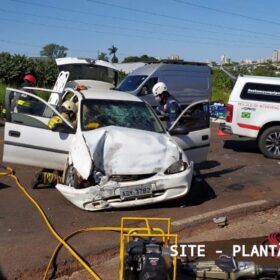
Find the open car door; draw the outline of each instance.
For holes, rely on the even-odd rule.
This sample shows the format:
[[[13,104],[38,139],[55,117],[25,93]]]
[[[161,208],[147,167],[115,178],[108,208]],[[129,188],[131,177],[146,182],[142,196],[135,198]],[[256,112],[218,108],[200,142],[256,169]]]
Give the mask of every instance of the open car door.
[[[209,100],[202,100],[197,102],[193,103],[183,110],[183,111],[171,127],[170,126],[169,132],[173,138],[184,151],[187,155],[188,159],[194,162],[194,163],[198,163],[207,160],[208,151],[210,143],[210,129],[209,106]]]
[[[45,101],[39,97],[31,93],[23,91],[8,88],[6,95],[6,107],[7,111],[5,127],[3,161],[52,169],[63,170],[69,151],[71,141],[74,136],[75,130],[69,122],[63,118],[58,111]],[[12,108],[11,101],[16,93],[23,93],[29,97],[30,108],[25,112],[20,112],[16,108]],[[62,120],[62,124],[60,124],[60,128],[55,131],[51,130],[48,126],[49,121],[52,116],[59,116]],[[45,115],[45,111],[52,112],[52,114]]]

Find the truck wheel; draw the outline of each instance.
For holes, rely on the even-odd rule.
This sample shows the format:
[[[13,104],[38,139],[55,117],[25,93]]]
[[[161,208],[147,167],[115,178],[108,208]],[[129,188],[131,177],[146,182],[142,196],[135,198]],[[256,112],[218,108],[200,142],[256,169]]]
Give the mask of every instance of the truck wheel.
[[[266,157],[277,159],[280,159],[280,126],[272,126],[263,131],[259,138],[258,144],[261,151]]]
[[[77,189],[79,188],[77,172],[73,165],[67,165],[65,175],[65,179],[64,184]]]

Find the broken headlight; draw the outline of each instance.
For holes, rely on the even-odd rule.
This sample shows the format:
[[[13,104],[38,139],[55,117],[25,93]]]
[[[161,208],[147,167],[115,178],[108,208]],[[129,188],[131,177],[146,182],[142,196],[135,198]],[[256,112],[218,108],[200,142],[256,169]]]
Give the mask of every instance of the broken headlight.
[[[102,179],[104,175],[101,171],[98,171],[94,170],[93,174],[93,178],[96,184],[99,184]]]
[[[182,160],[180,160],[176,162],[169,166],[165,172],[165,174],[172,174],[179,173],[185,170],[186,170],[187,166],[187,163]]]

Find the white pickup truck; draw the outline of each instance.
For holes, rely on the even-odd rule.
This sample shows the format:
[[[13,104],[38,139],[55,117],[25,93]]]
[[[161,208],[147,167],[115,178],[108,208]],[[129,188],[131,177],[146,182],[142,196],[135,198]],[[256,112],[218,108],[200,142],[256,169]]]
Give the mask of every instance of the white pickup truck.
[[[257,140],[260,151],[267,157],[276,159],[280,159],[280,78],[272,77],[250,76],[245,75],[243,76],[239,76],[231,93],[227,107],[226,123],[220,125],[220,129],[225,132],[242,136],[248,136]]]

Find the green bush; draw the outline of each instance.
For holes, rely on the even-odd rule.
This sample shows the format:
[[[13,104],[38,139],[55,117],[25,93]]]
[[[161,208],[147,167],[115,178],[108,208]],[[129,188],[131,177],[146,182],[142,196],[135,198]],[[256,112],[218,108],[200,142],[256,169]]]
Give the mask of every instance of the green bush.
[[[5,92],[7,86],[15,88],[19,88],[23,82],[23,78],[25,74],[32,74],[36,77],[37,81],[37,87],[52,88],[57,78],[59,71],[54,59],[29,58],[23,55],[12,55],[6,52],[2,52],[0,55],[0,106],[4,106]],[[40,96],[47,100],[47,93],[39,93],[39,97]]]
[[[22,84],[24,75],[27,74],[32,74],[36,77],[37,81],[37,86],[42,87],[52,87],[57,77],[58,73],[58,69],[56,65],[55,60],[49,59],[33,58],[29,58],[23,55],[12,55],[3,51],[0,55],[0,82],[10,85],[14,85],[18,87]]]
[[[0,105],[3,105],[4,104],[5,96],[6,85],[5,84],[0,82]]]
[[[214,67],[212,74],[212,101],[216,101],[218,100],[223,102],[226,103],[228,102],[229,96],[234,85],[234,82],[228,77],[219,69],[215,69]]]

